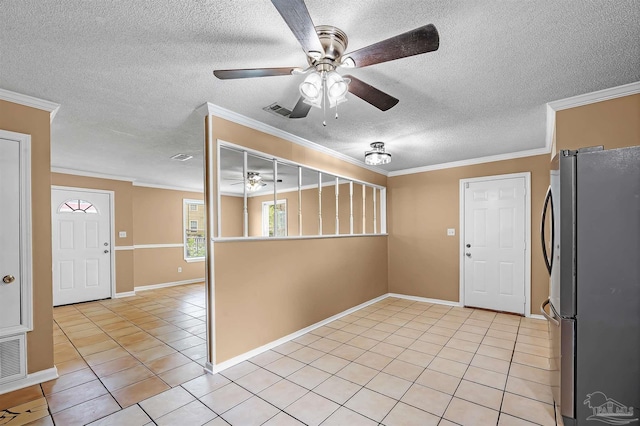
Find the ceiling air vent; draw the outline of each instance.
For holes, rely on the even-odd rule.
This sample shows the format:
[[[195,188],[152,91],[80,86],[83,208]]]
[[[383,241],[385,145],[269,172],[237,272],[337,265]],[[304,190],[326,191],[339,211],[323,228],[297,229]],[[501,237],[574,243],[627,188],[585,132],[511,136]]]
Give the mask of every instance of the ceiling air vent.
[[[291,110],[288,109],[281,106],[276,103],[267,106],[262,109],[273,114],[286,118],[291,114]]]
[[[181,154],[177,154],[171,157],[169,157],[173,160],[182,161],[186,161],[194,157],[191,155],[180,153]]]

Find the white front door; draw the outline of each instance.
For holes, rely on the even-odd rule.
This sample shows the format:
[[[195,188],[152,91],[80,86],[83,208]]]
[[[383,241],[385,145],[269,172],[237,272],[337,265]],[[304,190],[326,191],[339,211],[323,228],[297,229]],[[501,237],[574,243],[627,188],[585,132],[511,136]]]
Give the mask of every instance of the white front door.
[[[524,314],[525,309],[526,217],[526,184],[525,177],[506,178],[492,177],[485,180],[475,180],[464,183],[464,232],[462,236],[464,264],[464,305],[468,306]]]
[[[111,200],[110,194],[106,193],[76,190],[52,189],[53,294],[53,302],[54,306],[93,300],[97,300],[111,297]]]
[[[0,210],[0,300],[2,304],[0,311],[0,328],[5,330],[21,325],[21,302],[20,229],[20,147],[18,141],[0,139],[0,196],[3,206]]]

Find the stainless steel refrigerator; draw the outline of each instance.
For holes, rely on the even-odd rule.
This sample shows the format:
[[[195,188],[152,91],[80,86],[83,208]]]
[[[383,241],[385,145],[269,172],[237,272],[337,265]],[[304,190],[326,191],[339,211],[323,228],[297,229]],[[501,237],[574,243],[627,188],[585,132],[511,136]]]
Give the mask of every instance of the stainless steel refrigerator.
[[[551,385],[554,392],[557,423],[567,425],[640,424],[640,292],[640,146],[603,151],[601,147],[561,152],[552,160],[551,181],[542,216],[542,235],[543,253],[550,275],[550,296],[540,309],[550,322],[552,365]],[[546,243],[545,236],[550,234],[552,240]]]

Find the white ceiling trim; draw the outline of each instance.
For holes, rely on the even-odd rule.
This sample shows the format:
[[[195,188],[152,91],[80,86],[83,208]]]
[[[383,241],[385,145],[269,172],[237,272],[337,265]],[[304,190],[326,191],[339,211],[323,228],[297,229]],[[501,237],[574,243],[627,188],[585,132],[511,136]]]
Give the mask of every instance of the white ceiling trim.
[[[98,173],[79,170],[73,169],[64,168],[52,166],[50,171],[53,173],[57,173],[80,176],[96,178],[110,180],[114,180],[132,182],[136,179],[131,177],[130,177]]]
[[[536,149],[504,154],[483,157],[433,165],[395,171],[389,173],[388,176],[391,177],[404,175],[452,168],[499,161],[546,154],[550,153],[549,148],[545,147]]]
[[[6,101],[42,110],[50,112],[50,123],[52,122],[60,107],[60,104],[30,96],[14,92],[0,88],[0,99]]]
[[[306,147],[368,170],[387,176],[389,174],[385,171],[368,165],[363,162],[346,155],[285,131],[232,111],[226,109],[211,103],[207,102],[196,109],[196,111],[204,116],[213,115],[256,130],[281,138],[298,145]]]
[[[163,185],[156,184],[139,181],[132,177],[114,175],[84,171],[57,167],[51,167],[51,172],[77,176],[120,181],[131,182],[133,186],[147,187],[154,188],[186,192],[203,193],[202,189],[194,188],[182,187]]]
[[[133,186],[146,187],[150,188],[170,190],[203,194],[203,189],[198,189],[183,187],[155,184],[143,182],[133,181]]]
[[[631,83],[576,96],[550,102],[547,105],[555,111],[558,111],[577,107],[599,102],[636,94],[640,93],[640,81]]]
[[[631,95],[640,93],[640,81],[627,84],[589,93],[554,101],[547,103],[547,117],[546,140],[546,146],[550,152],[554,136],[556,124],[556,112],[562,110],[578,107]]]
[[[477,158],[408,169],[395,171],[388,173],[389,177],[444,169],[519,158],[550,153],[555,129],[556,111],[568,109],[640,93],[640,81],[602,90],[550,102],[546,104],[547,110],[547,118],[545,147],[537,149]]]

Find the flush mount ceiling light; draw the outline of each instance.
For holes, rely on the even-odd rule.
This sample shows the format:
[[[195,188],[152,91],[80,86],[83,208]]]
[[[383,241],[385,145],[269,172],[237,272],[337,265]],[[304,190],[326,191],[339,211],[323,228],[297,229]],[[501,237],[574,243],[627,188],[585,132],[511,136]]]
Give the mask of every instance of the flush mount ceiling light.
[[[365,163],[369,165],[380,165],[387,164],[391,162],[391,154],[386,152],[385,153],[384,142],[375,142],[370,144],[371,149],[373,150],[365,152]]]
[[[262,181],[262,178],[258,172],[247,172],[247,178],[245,184],[247,192],[253,192],[257,191],[268,184]]]

